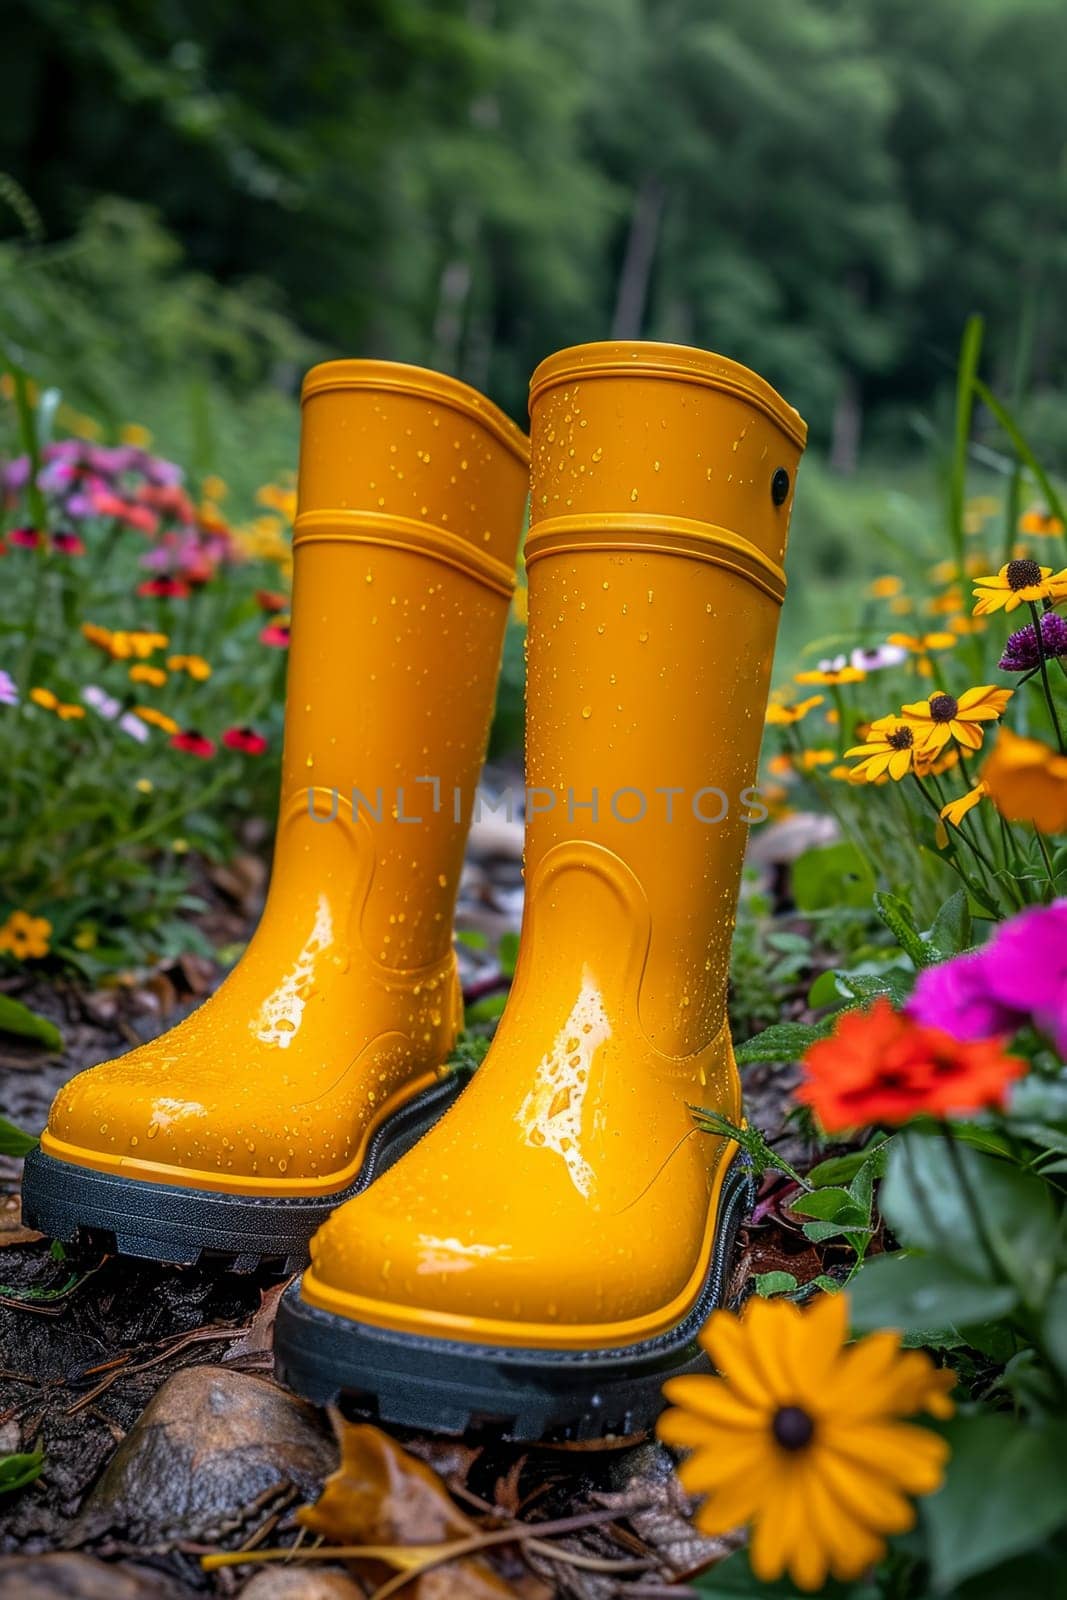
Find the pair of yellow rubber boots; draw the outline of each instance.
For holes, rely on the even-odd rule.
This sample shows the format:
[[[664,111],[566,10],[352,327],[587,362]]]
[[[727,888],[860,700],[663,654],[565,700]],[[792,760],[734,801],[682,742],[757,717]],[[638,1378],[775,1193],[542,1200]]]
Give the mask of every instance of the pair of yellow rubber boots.
[[[336,361],[315,368],[305,381],[285,750],[274,874],[262,923],[242,960],[214,997],[160,1039],[75,1077],[60,1093],[25,1179],[25,1215],[55,1237],[106,1229],[123,1253],[185,1264],[219,1251],[244,1270],[269,1256],[312,1264],[285,1297],[276,1327],[279,1366],[293,1386],[321,1401],[346,1394],[365,1415],[449,1433],[486,1423],[514,1438],[627,1433],[650,1423],[664,1377],[698,1368],[695,1334],[716,1302],[748,1184],[733,1143],[695,1130],[693,1105],[740,1116],[739,1086],[725,1015],[728,960],[747,827],[761,815],[753,789],[784,577],[782,563],[804,423],[764,380],[728,359],[679,346],[605,343],[565,350],[540,365],[531,381],[531,441],[479,393],[438,373],[376,361]],[[526,900],[516,980],[490,1052],[470,1083],[446,1066],[463,1014],[451,935],[454,905],[491,709],[529,489]]]

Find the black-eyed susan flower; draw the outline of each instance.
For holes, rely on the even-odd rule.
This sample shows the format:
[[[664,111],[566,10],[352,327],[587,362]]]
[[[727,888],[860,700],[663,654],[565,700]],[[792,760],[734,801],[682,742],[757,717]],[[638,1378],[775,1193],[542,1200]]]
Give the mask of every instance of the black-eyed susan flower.
[[[977,577],[974,589],[975,602],[974,615],[981,616],[1003,609],[1009,612],[1026,603],[1037,603],[1045,600],[1056,601],[1067,597],[1067,568],[1054,575],[1051,567],[1042,566],[1030,558],[1016,558],[1003,565],[996,574]]]
[[[29,698],[33,703],[57,716],[64,721],[79,720],[86,716],[84,706],[62,702],[54,692],[44,687],[36,687],[30,690]]]
[[[901,593],[904,587],[903,581],[898,575],[883,575],[872,580],[868,587],[868,594],[874,598],[891,598]]]
[[[770,725],[789,726],[803,720],[813,708],[824,703],[824,696],[812,696],[792,705],[788,705],[772,702],[768,708],[766,722]]]
[[[929,658],[931,652],[954,648],[958,641],[953,633],[946,631],[934,631],[929,633],[911,634],[900,632],[889,635],[889,642],[900,647],[904,651],[916,658],[916,670],[924,676],[932,676],[933,668]]]
[[[1011,821],[1031,822],[1043,834],[1057,834],[1067,831],[1067,758],[1038,740],[1018,736],[1005,726],[999,730],[997,741],[980,774],[988,795],[1002,816]]]
[[[146,684],[155,687],[160,687],[168,681],[168,673],[163,669],[141,662],[130,667],[128,675],[131,682]]]
[[[976,750],[981,747],[984,735],[983,723],[1000,717],[1014,691],[989,685],[970,688],[959,697],[938,691],[927,699],[902,706],[901,718],[913,728],[916,743],[927,755],[939,752],[951,738],[966,749]]]
[[[914,729],[900,717],[886,716],[872,723],[862,744],[853,747],[845,752],[846,760],[855,760],[856,764],[848,772],[849,780],[856,783],[873,783],[884,777],[899,781],[914,770],[917,742]]]
[[[710,1536],[750,1525],[750,1562],[758,1580],[770,1583],[787,1572],[803,1591],[819,1590],[829,1576],[850,1581],[886,1553],[886,1536],[907,1531],[916,1520],[911,1498],[934,1492],[942,1482],[950,1448],[938,1434],[903,1420],[923,1410],[941,1419],[952,1414],[953,1373],[937,1369],[923,1352],[901,1350],[898,1332],[875,1332],[847,1347],[848,1301],[846,1294],[819,1294],[803,1311],[787,1300],[752,1299],[741,1316],[724,1310],[714,1313],[699,1338],[721,1376],[686,1375],[666,1382],[664,1392],[672,1407],[660,1418],[657,1432],[665,1443],[691,1452],[679,1468],[680,1481],[689,1494],[706,1497],[695,1516],[696,1525]]]
[[[212,667],[204,658],[198,655],[174,655],[167,658],[167,668],[174,672],[183,672],[195,680],[200,682],[207,681],[212,675]]]
[[[179,724],[171,717],[156,708],[149,706],[137,706],[132,708],[132,714],[148,725],[153,726],[170,735],[176,735],[179,731]]]
[[[43,958],[49,954],[52,925],[48,919],[34,916],[22,910],[16,910],[10,914],[0,931],[0,950],[20,960]]]
[[[846,656],[840,655],[832,658],[826,658],[819,661],[816,668],[795,674],[795,680],[798,684],[832,686],[863,681],[865,677],[864,671],[852,665]]]
[[[807,749],[797,753],[794,758],[794,763],[797,770],[805,772],[812,771],[819,767],[832,764],[836,759],[835,751],[826,748]]]

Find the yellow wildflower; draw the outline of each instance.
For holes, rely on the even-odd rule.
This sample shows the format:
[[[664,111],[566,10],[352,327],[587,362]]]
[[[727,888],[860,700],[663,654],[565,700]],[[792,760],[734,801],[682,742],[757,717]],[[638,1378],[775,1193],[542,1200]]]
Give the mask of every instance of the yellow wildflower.
[[[863,681],[867,675],[864,671],[850,664],[846,657],[840,656],[832,659],[819,661],[817,668],[795,674],[795,682],[804,685],[812,685],[833,686]]]
[[[214,502],[223,500],[229,492],[227,483],[218,474],[210,474],[204,478],[201,486],[203,494],[208,500]]]
[[[29,699],[42,708],[52,712],[64,721],[83,719],[86,714],[84,707],[76,704],[63,703],[50,689],[35,686],[30,692]]]
[[[1067,568],[1054,575],[1051,567],[1042,566],[1030,559],[1014,559],[1001,567],[997,574],[981,576],[976,581],[974,615],[981,616],[1003,609],[1009,612],[1026,603],[1048,599],[1054,601],[1067,597]]]
[[[824,702],[824,696],[812,696],[791,706],[773,703],[768,707],[766,722],[770,725],[792,725],[800,721],[814,708]]]
[[[902,1420],[922,1410],[942,1419],[952,1413],[953,1372],[937,1369],[923,1352],[902,1350],[899,1332],[878,1331],[848,1346],[848,1295],[820,1294],[803,1310],[785,1299],[751,1299],[740,1317],[729,1311],[714,1312],[699,1338],[720,1376],[689,1375],[669,1380],[663,1390],[671,1406],[660,1419],[657,1432],[665,1443],[691,1452],[680,1467],[679,1478],[688,1494],[707,1497],[694,1518],[700,1531],[715,1536],[751,1524],[750,1561],[757,1579],[767,1584],[787,1573],[803,1591],[821,1589],[828,1576],[851,1581],[886,1553],[886,1536],[909,1530],[916,1517],[909,1498],[936,1492],[943,1479],[950,1447],[938,1434]]]
[[[147,724],[158,728],[170,735],[176,734],[179,730],[179,725],[175,720],[156,708],[148,706],[137,706],[132,709],[134,714]]]
[[[167,672],[162,669],[141,663],[130,667],[128,675],[131,681],[135,683],[144,683],[155,687],[159,687],[166,683],[168,678]]]
[[[171,671],[183,671],[197,681],[205,681],[210,678],[212,671],[210,664],[202,657],[197,655],[175,655],[168,658],[167,665]]]
[[[868,594],[874,598],[891,598],[901,593],[904,587],[903,580],[897,575],[883,575],[873,580],[868,587]]]
[[[6,922],[0,930],[0,950],[20,960],[43,958],[49,954],[52,925],[46,918],[33,916],[22,910],[16,910],[10,914]]]
[[[873,783],[885,775],[897,782],[915,769],[916,741],[914,729],[900,717],[886,716],[871,724],[863,743],[845,751],[846,759],[856,759],[858,765],[846,771],[851,782]]]
[[[1002,816],[1011,821],[1030,822],[1044,834],[1057,834],[1067,831],[1067,758],[1040,741],[1018,736],[1006,727],[1001,727],[995,746],[981,769],[981,777],[988,795]]]
[[[951,737],[967,749],[976,750],[982,746],[984,731],[981,724],[1000,717],[1014,691],[989,685],[968,689],[959,697],[939,692],[924,700],[902,706],[901,716],[914,730],[916,742],[928,754],[939,753]]]
[[[1062,535],[1065,530],[1063,521],[1044,508],[1038,507],[1031,507],[1020,517],[1018,527],[1019,532],[1040,537],[1045,537]]]
[[[153,441],[153,436],[149,430],[141,424],[133,423],[127,423],[121,427],[119,435],[120,442],[124,445],[143,450],[149,449]]]
[[[987,787],[984,781],[979,781],[976,785],[963,795],[945,805],[940,812],[940,816],[957,828],[962,819],[988,792]]]
[[[835,751],[828,749],[808,749],[798,754],[794,759],[796,768],[801,771],[810,771],[822,765],[828,765],[835,760]]]

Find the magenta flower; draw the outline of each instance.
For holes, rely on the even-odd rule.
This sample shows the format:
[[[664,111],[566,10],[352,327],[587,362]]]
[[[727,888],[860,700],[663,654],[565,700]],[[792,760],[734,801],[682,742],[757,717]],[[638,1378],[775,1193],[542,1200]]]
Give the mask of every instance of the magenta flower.
[[[1053,1040],[1060,1054],[1067,1059],[1067,899],[1060,899],[1048,906],[1028,909],[1001,926],[985,951],[986,979],[996,1000],[1028,1012],[1035,1026]]]
[[[906,1008],[909,1014],[924,1026],[940,1027],[957,1039],[973,1041],[1016,1032],[1026,1018],[1023,1011],[1004,1004],[991,993],[986,963],[988,952],[984,949],[956,957],[922,971]]]
[[[921,1023],[940,1027],[958,1039],[972,1040],[1012,1033],[1029,1021],[1054,1042],[1061,1056],[1067,1059],[1067,898],[1048,906],[1028,909],[1001,925],[986,946],[922,971],[906,1010]]]
[[[1039,649],[1037,631],[1032,623],[1008,636],[1003,654],[998,664],[1001,670],[1015,672],[1032,671],[1038,667],[1042,658],[1049,659],[1067,654],[1067,622],[1057,613],[1050,611],[1042,614],[1040,618],[1041,645]]]

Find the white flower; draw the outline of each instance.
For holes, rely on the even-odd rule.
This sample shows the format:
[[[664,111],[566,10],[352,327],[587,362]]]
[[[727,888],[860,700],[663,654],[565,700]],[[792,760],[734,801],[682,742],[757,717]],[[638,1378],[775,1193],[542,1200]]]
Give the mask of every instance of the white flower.
[[[121,709],[120,702],[107,694],[105,690],[95,685],[86,685],[82,691],[82,699],[102,716],[108,720],[114,720],[118,715]]]
[[[872,648],[858,648],[852,651],[850,658],[851,666],[869,673],[898,665],[907,659],[908,652],[903,647],[886,642]]]
[[[144,722],[132,713],[126,713],[120,719],[118,725],[120,729],[130,735],[139,743],[145,743],[149,736],[149,728]]]

